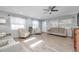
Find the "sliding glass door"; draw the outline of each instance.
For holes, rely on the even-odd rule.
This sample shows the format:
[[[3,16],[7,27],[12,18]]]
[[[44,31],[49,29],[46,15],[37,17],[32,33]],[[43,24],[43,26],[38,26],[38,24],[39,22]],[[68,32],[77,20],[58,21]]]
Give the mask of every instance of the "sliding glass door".
[[[46,21],[42,21],[42,32],[47,32],[47,22]]]
[[[32,26],[34,29],[39,28],[39,21],[37,20],[33,20],[32,22]]]

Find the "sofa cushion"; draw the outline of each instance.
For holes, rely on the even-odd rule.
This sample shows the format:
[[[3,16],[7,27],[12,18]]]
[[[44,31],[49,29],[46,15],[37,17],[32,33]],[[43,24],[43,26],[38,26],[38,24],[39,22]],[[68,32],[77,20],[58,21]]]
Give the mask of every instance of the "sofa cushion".
[[[0,40],[0,47],[4,46],[8,44],[8,40]]]
[[[66,29],[64,28],[52,28],[48,30],[48,33],[51,34],[59,35],[63,36],[67,36],[66,31]]]
[[[19,29],[18,33],[19,31],[19,37],[28,37],[30,34],[30,32],[25,29]]]
[[[6,37],[6,33],[5,32],[1,32],[0,34],[0,38],[4,37],[5,35]]]

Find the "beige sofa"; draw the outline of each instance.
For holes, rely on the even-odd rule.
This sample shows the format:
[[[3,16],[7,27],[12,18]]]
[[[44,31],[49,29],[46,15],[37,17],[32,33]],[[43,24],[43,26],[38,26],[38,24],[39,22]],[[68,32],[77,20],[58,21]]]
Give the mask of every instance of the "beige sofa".
[[[58,35],[63,36],[67,36],[67,30],[64,28],[52,28],[50,29],[49,29],[47,33],[50,34]]]
[[[5,32],[0,32],[0,47],[7,45],[9,40],[4,38],[8,37],[7,36],[7,33]]]

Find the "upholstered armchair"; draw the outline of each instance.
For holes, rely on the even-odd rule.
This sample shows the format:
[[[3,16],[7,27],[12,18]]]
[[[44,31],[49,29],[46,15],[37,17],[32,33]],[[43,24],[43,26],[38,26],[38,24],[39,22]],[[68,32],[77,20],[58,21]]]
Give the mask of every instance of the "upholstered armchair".
[[[21,38],[25,38],[29,36],[30,34],[30,32],[25,29],[19,29],[18,31],[20,39]]]
[[[40,29],[41,28],[34,28],[32,32],[32,34],[41,34],[42,33]]]

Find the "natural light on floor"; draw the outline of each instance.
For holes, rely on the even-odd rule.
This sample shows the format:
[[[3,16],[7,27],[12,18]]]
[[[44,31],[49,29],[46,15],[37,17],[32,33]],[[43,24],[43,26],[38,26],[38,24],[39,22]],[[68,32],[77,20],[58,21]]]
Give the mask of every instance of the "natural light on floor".
[[[43,42],[43,40],[40,40],[35,43],[30,45],[31,49],[32,48]]]
[[[28,42],[36,39],[36,37],[32,37],[32,38],[26,40],[23,42]]]

